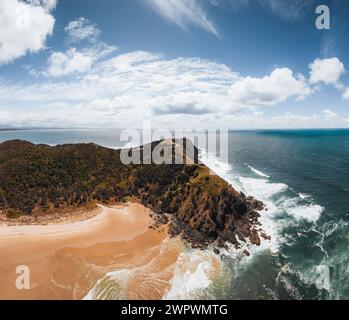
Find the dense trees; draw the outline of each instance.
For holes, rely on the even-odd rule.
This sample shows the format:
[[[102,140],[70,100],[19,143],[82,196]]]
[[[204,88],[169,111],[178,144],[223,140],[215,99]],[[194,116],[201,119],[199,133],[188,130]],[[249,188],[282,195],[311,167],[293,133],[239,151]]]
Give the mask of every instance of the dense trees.
[[[93,145],[71,145],[52,147],[41,145],[37,146],[23,141],[11,141],[0,144],[0,205],[2,209],[16,209],[25,214],[29,214],[36,208],[46,209],[50,206],[57,208],[64,206],[77,205],[83,205],[94,199],[102,201],[113,199],[121,201],[127,190],[119,186],[121,182],[129,176],[129,169],[121,164],[118,152]]]
[[[92,144],[67,145],[52,147],[45,145],[36,145],[22,141],[11,141],[0,144],[0,209],[13,218],[23,214],[28,214],[73,206],[82,206],[92,201],[108,202],[113,201],[121,202],[131,197],[136,198],[157,213],[169,213],[176,217],[178,233],[184,231],[188,238],[212,241],[220,237],[234,243],[235,235],[249,236],[254,225],[258,223],[258,215],[249,201],[219,177],[210,175],[208,168],[200,164],[182,165],[123,165],[120,159],[120,151],[108,149]],[[157,143],[153,143],[152,148],[156,147]]]
[[[50,207],[59,208],[67,206],[81,206],[93,200],[104,201],[122,201],[129,196],[136,196],[155,206],[161,197],[170,190],[174,191],[178,185],[186,184],[197,170],[197,166],[169,165],[132,165],[126,166],[121,163],[119,151],[112,150],[91,144],[68,145],[53,147],[42,145],[36,145],[23,141],[8,141],[0,145],[0,207],[4,210],[12,209],[17,210],[25,214],[29,214],[38,209],[46,210]]]

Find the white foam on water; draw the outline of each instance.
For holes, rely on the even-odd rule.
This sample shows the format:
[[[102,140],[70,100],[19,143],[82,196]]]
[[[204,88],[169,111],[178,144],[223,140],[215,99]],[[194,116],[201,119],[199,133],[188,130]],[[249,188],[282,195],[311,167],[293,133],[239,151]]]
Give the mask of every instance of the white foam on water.
[[[349,221],[345,221],[341,219],[335,222],[332,222],[325,224],[324,225],[326,231],[324,232],[324,236],[327,237],[328,237],[334,234],[335,233],[342,231],[349,226]]]
[[[168,292],[164,295],[163,300],[178,300],[201,299],[206,289],[209,288],[212,283],[212,274],[215,270],[214,261],[220,264],[221,262],[213,255],[211,251],[198,252],[189,249],[187,252],[181,254],[176,264],[174,275],[171,281],[171,287]]]
[[[131,270],[122,269],[120,270],[107,273],[104,277],[97,281],[96,283],[86,296],[82,300],[117,300],[121,298],[120,293],[120,289],[124,288],[128,280]]]
[[[265,178],[269,178],[271,177],[262,172],[247,164],[246,164],[251,170],[252,171],[258,175]]]
[[[295,198],[291,198],[284,201],[281,206],[286,212],[297,220],[305,220],[309,222],[314,222],[318,221],[321,215],[324,211],[325,210],[322,206],[315,204],[309,204],[303,205],[299,203],[299,199]]]
[[[303,200],[312,198],[312,196],[307,194],[301,193],[299,193],[299,197]]]
[[[261,212],[261,216],[259,219],[266,234],[271,236],[271,241],[262,240],[261,247],[253,246],[248,239],[246,243],[241,243],[241,250],[236,250],[232,245],[228,251],[224,253],[237,262],[237,265],[245,269],[259,254],[268,250],[273,253],[279,252],[282,245],[289,243],[292,245],[293,241],[290,242],[292,235],[282,233],[289,226],[294,226],[303,221],[308,223],[312,223],[314,230],[318,229],[317,223],[325,209],[321,206],[315,203],[311,195],[303,193],[296,194],[287,184],[273,182],[271,178],[262,172],[246,164],[252,172],[260,177],[238,176],[237,172],[233,172],[233,168],[231,165],[228,171],[224,172],[219,171],[225,167],[218,160],[212,159],[213,155],[204,163],[214,171],[222,178],[233,185],[235,189],[263,201],[267,209]],[[305,282],[309,282],[314,283],[314,279],[311,277],[314,273],[313,269],[309,273],[305,270],[296,274]],[[324,233],[320,242],[316,244],[324,254],[324,259],[322,265],[329,257],[328,252],[324,249],[323,244],[326,235]],[[297,290],[293,288],[291,283],[287,283],[287,277],[282,277],[284,284],[297,298]],[[243,252],[245,249],[249,251],[250,255],[248,258]],[[330,288],[325,283],[322,287],[328,291]],[[316,283],[319,288],[321,283]]]
[[[262,245],[258,247],[251,245],[243,246],[242,252],[246,248],[251,254],[252,258],[254,253],[269,249],[273,252],[277,252],[280,245],[286,241],[281,235],[281,231],[292,222],[290,219],[294,219],[296,221],[305,220],[309,222],[316,222],[320,217],[325,208],[311,202],[311,195],[300,194],[293,199],[284,193],[291,190],[286,184],[282,183],[271,182],[269,176],[247,164],[251,171],[261,177],[257,178],[240,176],[236,179],[231,165],[223,162],[212,154],[203,154],[202,162],[218,175],[229,183],[231,183],[236,190],[241,191],[258,199],[264,202],[267,208],[261,212],[260,221],[265,232],[272,237],[272,241],[262,241]],[[231,254],[236,249],[231,249]]]
[[[282,227],[280,223],[275,222],[274,216],[278,213],[278,209],[274,202],[269,199],[272,197],[287,190],[288,186],[286,184],[278,183],[270,183],[267,178],[262,179],[239,177],[235,177],[232,169],[232,165],[228,164],[217,158],[214,154],[202,153],[201,161],[221,178],[232,184],[237,191],[241,191],[249,195],[251,195],[264,202],[268,210],[263,210],[261,213],[260,221],[265,232],[272,237],[272,241],[262,241],[260,248],[253,245],[241,243],[242,247],[238,252],[233,246],[228,252],[229,256],[236,257],[236,253],[240,259],[248,261],[252,259],[255,253],[270,249],[273,252],[277,252],[282,239],[279,234]],[[246,257],[242,252],[246,249],[251,253],[251,257]]]
[[[247,193],[261,200],[266,200],[276,195],[286,191],[289,187],[285,184],[281,183],[270,183],[267,179],[263,179],[247,178],[240,177],[239,179]]]
[[[209,168],[217,175],[221,178],[230,183],[233,183],[229,180],[231,180],[231,174],[232,166],[228,163],[221,160],[216,156],[215,155],[210,153],[206,153],[204,150],[200,150],[200,161]]]
[[[200,251],[187,248],[189,249],[181,253],[175,266],[173,277],[170,281],[171,287],[163,296],[162,300],[177,300],[200,299],[206,293],[205,291],[213,282],[212,275],[220,268],[221,262],[215,254],[210,250]],[[84,300],[112,300],[123,299],[124,290],[127,286],[129,277],[140,271],[137,267],[136,269],[125,269],[109,272],[102,278],[96,282],[94,286],[84,298]]]
[[[281,237],[281,232],[290,222],[290,218],[293,221],[305,220],[311,222],[316,222],[320,217],[325,208],[310,202],[311,196],[301,194],[291,199],[285,192],[290,191],[289,187],[283,183],[275,183],[270,181],[270,177],[259,171],[251,167],[250,168],[259,178],[236,176],[231,165],[221,160],[214,155],[202,153],[200,159],[202,162],[221,178],[232,184],[235,189],[257,198],[265,203],[267,209],[262,211],[259,219],[266,234],[272,237],[271,241],[263,240],[260,247],[251,244],[248,239],[245,243],[241,242],[242,249],[237,250],[231,245],[229,250],[224,253],[244,264],[248,263],[253,260],[257,253],[269,250],[273,253],[278,252],[280,245],[288,240]],[[200,299],[208,290],[213,282],[212,273],[217,266],[213,261],[217,261],[222,264],[212,252],[212,250],[200,251],[188,249],[187,251],[181,254],[176,264],[173,278],[171,280],[171,287],[162,299],[167,300],[174,299],[178,300],[195,299]],[[97,283],[95,286],[84,299],[91,299],[112,294],[113,290],[109,292],[100,288],[101,283]],[[105,280],[109,278],[123,282],[127,280],[128,276],[126,270],[121,270],[107,274]],[[242,252],[246,249],[252,254],[249,258]]]

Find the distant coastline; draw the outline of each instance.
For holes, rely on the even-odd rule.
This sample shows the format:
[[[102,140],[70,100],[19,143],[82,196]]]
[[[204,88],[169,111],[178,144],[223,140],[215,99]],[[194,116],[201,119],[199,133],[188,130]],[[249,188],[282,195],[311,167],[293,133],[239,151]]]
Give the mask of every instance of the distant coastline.
[[[0,132],[13,131],[19,131],[23,129],[11,128],[0,128]]]

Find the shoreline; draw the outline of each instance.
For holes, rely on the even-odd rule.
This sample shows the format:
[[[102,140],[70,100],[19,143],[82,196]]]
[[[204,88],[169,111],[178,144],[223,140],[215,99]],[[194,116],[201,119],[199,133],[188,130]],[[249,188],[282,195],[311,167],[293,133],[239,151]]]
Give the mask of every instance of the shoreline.
[[[167,226],[161,226],[155,230],[151,228],[153,221],[150,210],[138,203],[130,203],[121,206],[113,207],[102,207],[101,212],[91,219],[72,223],[44,225],[12,226],[0,226],[0,299],[31,299],[61,300],[82,299],[89,293],[99,280],[115,270],[138,270],[147,269],[150,261],[156,261],[157,269],[152,280],[148,285],[148,279],[138,279],[138,271],[133,275],[135,279],[125,286],[125,298],[132,296],[137,299],[137,294],[152,299],[161,299],[169,288],[177,260],[184,247],[183,243],[179,238],[173,239],[168,236]],[[22,265],[29,266],[31,290],[18,290],[15,285],[17,276],[16,268]],[[144,286],[148,286],[154,283],[159,290],[149,292],[142,290]]]
[[[62,217],[48,216],[45,220],[39,221],[34,218],[29,224],[22,221],[18,223],[6,224],[0,224],[0,241],[2,237],[29,236],[38,236],[49,235],[56,236],[54,235],[68,236],[73,233],[82,232],[86,229],[92,227],[107,217],[106,210],[123,210],[132,204],[127,204],[123,205],[110,207],[99,205],[93,210],[74,212],[67,214]]]
[[[100,206],[101,210],[96,216],[90,219],[73,223],[66,223],[46,225],[8,226],[0,226],[0,300],[42,300],[78,300],[85,299],[102,300],[106,299],[159,300],[171,297],[180,298],[180,293],[185,288],[188,296],[201,288],[209,286],[213,278],[222,272],[220,258],[211,251],[193,250],[179,237],[171,237],[167,225],[159,222],[156,215],[149,209],[138,203],[130,203],[111,207]],[[30,273],[30,290],[18,290],[15,285],[17,277],[16,270],[17,266],[28,266]],[[195,279],[202,273],[206,281],[202,283]],[[179,279],[190,277],[191,273],[194,280],[187,282]]]
[[[103,205],[97,204],[92,208],[77,208],[70,210],[67,208],[61,211],[56,211],[52,213],[46,213],[39,215],[23,215],[18,218],[9,218],[5,213],[0,213],[0,228],[8,226],[8,227],[21,226],[38,226],[55,225],[59,225],[80,222],[91,219],[100,214],[102,210]]]

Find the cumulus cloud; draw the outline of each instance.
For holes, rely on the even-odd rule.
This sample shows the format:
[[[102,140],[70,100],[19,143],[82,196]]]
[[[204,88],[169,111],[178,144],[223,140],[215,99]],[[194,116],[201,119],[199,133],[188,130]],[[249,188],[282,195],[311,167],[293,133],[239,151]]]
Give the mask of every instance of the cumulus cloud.
[[[32,0],[24,2],[17,0],[0,0],[0,65],[9,63],[18,58],[23,56],[29,52],[37,52],[45,47],[47,37],[51,35],[53,31],[55,20],[51,12],[56,6],[56,0]]]
[[[164,117],[168,114],[176,115],[193,114],[199,115],[220,110],[226,112],[237,110],[241,106],[234,106],[228,94],[231,85],[241,77],[227,66],[211,61],[193,58],[166,59],[161,55],[148,52],[139,51],[126,54],[121,54],[97,62],[90,67],[90,60],[82,66],[91,69],[72,81],[57,79],[46,83],[38,82],[31,85],[18,85],[0,84],[0,109],[8,110],[7,105],[15,105],[15,110],[31,110],[32,116],[28,116],[28,112],[17,111],[21,116],[25,115],[29,122],[35,119],[36,123],[40,120],[45,123],[53,120],[56,126],[58,119],[66,126],[75,126],[82,123],[86,126],[113,125],[128,123],[134,124],[139,120],[146,118]],[[54,75],[66,74],[71,69],[77,69],[76,64],[68,68],[66,56],[59,56],[57,64],[60,68],[51,70]],[[58,102],[61,106],[59,112],[52,104],[56,105]],[[72,51],[71,56],[77,55],[77,51]],[[27,107],[35,104],[35,109]]]
[[[304,77],[300,76],[296,77],[290,69],[286,68],[277,68],[268,76],[261,78],[256,78],[248,77],[241,80],[232,85],[230,92],[231,99],[237,104],[251,106],[272,106],[285,101],[290,97],[294,97],[299,100],[303,99],[312,92],[305,81]]]
[[[97,26],[85,18],[84,17],[80,17],[79,19],[71,21],[65,28],[65,31],[68,35],[68,41],[71,43],[76,43],[84,40],[88,40],[92,42],[96,41],[100,34],[101,33]]]
[[[48,60],[48,67],[45,75],[54,77],[58,77],[65,76],[75,73],[80,73],[85,72],[91,69],[93,58],[90,56],[77,51],[75,48],[71,48],[65,53],[60,52],[56,52],[52,53]]]
[[[50,11],[54,9],[55,8],[57,4],[57,0],[25,0],[26,3],[31,4],[36,6],[40,6],[44,8],[46,11]]]
[[[326,59],[321,59],[317,58],[309,65],[310,71],[310,82],[314,84],[318,83],[322,83],[339,87],[341,86],[340,79],[343,74],[344,74],[345,70],[344,64],[336,57],[332,58]]]
[[[48,59],[46,70],[42,74],[48,77],[52,77],[56,78],[69,75],[85,73],[89,71],[94,63],[110,55],[117,50],[117,47],[108,45],[97,38],[100,36],[100,31],[97,26],[86,19],[82,17],[77,20],[72,21],[64,28],[67,33],[68,41],[69,45],[82,41],[86,39],[89,41],[88,46],[79,50],[75,47],[71,47],[64,52],[53,52]],[[34,71],[37,75],[38,71],[34,70]]]
[[[168,21],[177,25],[182,28],[186,30],[190,24],[201,28],[217,36],[219,35],[213,23],[208,19],[207,14],[200,1],[196,0],[165,0],[167,1],[159,0],[146,0],[147,4],[156,12],[162,17]]]
[[[244,77],[227,66],[214,61],[197,58],[188,58],[166,59],[163,55],[144,51],[137,51],[124,54],[117,54],[96,60],[92,58],[103,52],[98,50],[93,53],[90,48],[81,51],[72,48],[65,52],[51,56],[49,75],[53,77],[49,82],[34,82],[30,85],[5,83],[0,81],[0,125],[26,126],[97,127],[141,127],[143,119],[152,119],[153,123],[170,127],[224,127],[237,128],[262,126],[267,127],[323,127],[344,124],[344,117],[335,117],[335,112],[326,109],[316,115],[299,115],[291,113],[276,117],[266,118],[261,110],[284,102],[290,99],[301,100],[313,92],[302,75],[295,75],[289,68],[277,68],[271,74],[264,77]],[[58,77],[70,74],[79,74],[75,79]],[[9,111],[9,105],[14,107]]]
[[[80,51],[75,48],[70,48],[65,52],[53,52],[48,59],[47,64],[47,68],[42,74],[48,77],[56,78],[70,75],[75,74],[79,74],[88,72],[96,61],[112,54],[117,48],[113,46],[109,46],[103,43],[99,43],[94,46],[80,50]],[[30,70],[34,75],[39,73],[35,70]]]

